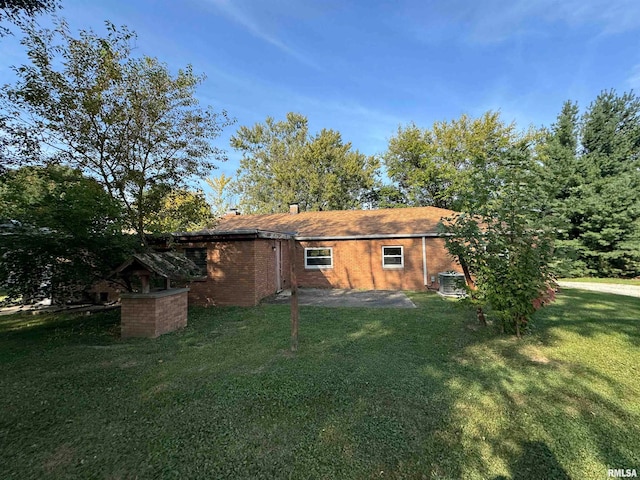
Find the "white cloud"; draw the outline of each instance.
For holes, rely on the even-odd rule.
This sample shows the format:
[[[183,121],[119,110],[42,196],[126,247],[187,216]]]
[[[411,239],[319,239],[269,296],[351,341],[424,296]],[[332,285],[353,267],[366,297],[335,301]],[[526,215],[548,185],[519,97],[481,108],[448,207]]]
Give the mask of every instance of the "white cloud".
[[[633,68],[630,75],[627,80],[627,82],[632,89],[636,90],[640,90],[640,64],[636,64]]]
[[[281,40],[267,28],[261,22],[256,11],[249,8],[243,8],[239,2],[230,0],[206,0],[211,4],[221,13],[228,18],[241,26],[254,36],[274,46],[286,54],[306,65],[317,70],[321,70],[321,67],[306,55],[291,47]]]
[[[603,35],[622,33],[640,28],[640,1],[636,0],[486,0],[482,2],[471,2],[467,0],[442,0],[436,3],[416,4],[412,0],[405,4],[405,16],[411,19],[413,23],[412,29],[420,39],[428,42],[441,41],[445,37],[461,37],[477,43],[498,43],[516,36],[546,34],[544,24],[558,23],[570,28],[591,26]],[[452,25],[452,29],[442,27]]]

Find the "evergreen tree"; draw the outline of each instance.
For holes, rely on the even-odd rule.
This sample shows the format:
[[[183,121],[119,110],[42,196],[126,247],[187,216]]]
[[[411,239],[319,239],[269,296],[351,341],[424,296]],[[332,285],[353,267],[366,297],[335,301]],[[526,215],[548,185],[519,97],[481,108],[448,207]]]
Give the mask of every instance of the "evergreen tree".
[[[557,229],[556,260],[556,273],[563,276],[579,276],[583,275],[632,277],[640,274],[640,99],[633,93],[618,95],[613,91],[605,91],[600,94],[583,115],[578,129],[576,105],[567,102],[551,131],[542,155],[546,173],[546,190],[549,200],[549,218]]]
[[[541,145],[540,158],[543,165],[544,195],[540,200],[541,208],[546,216],[547,223],[554,229],[556,237],[553,266],[556,273],[560,276],[579,276],[585,273],[586,263],[578,257],[581,247],[575,228],[576,210],[575,212],[577,190],[584,182],[581,167],[578,161],[579,127],[579,110],[576,103],[566,101],[556,121],[546,135]]]

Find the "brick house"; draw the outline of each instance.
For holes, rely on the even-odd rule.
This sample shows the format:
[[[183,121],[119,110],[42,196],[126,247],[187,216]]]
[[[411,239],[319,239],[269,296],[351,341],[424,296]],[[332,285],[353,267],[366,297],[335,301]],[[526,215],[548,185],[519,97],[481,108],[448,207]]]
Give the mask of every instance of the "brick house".
[[[263,298],[289,287],[289,239],[295,241],[295,264],[298,287],[394,290],[415,290],[438,289],[438,272],[460,270],[459,264],[449,255],[437,230],[438,221],[454,212],[433,207],[424,207],[372,210],[299,212],[296,204],[292,205],[289,213],[261,215],[228,215],[222,218],[216,229],[174,234],[173,239],[177,248],[201,268],[207,279],[191,283],[189,297],[191,304],[255,306]]]

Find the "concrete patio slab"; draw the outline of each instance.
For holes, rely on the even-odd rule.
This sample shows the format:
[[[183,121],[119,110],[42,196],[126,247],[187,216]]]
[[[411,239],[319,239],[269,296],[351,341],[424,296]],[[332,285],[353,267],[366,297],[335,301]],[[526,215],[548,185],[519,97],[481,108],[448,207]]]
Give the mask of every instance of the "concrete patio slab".
[[[369,291],[338,289],[323,289],[306,288],[302,289],[298,289],[299,305],[304,306],[345,307],[386,308],[416,308],[415,304],[401,291],[383,291],[379,290]],[[291,294],[290,290],[286,290],[272,298],[267,300],[263,303],[276,304],[288,304],[290,300]]]

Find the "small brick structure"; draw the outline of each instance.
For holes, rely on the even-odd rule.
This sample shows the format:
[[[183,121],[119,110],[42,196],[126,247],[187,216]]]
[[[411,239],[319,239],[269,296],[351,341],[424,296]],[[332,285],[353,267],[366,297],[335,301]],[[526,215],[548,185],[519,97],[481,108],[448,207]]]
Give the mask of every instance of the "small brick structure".
[[[121,338],[140,337],[154,338],[166,333],[185,327],[187,323],[189,288],[172,288],[171,281],[187,282],[194,279],[201,278],[202,273],[197,265],[183,255],[175,252],[149,252],[135,254],[117,269],[116,273],[130,281],[133,276],[138,277],[140,284],[139,292],[121,293]],[[152,290],[151,285],[159,278],[164,285],[164,289]]]
[[[189,288],[177,288],[145,293],[121,293],[121,338],[138,337],[154,338],[169,332],[186,327],[187,323],[187,312]]]

